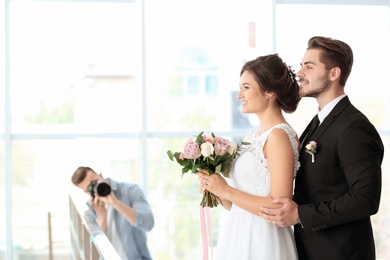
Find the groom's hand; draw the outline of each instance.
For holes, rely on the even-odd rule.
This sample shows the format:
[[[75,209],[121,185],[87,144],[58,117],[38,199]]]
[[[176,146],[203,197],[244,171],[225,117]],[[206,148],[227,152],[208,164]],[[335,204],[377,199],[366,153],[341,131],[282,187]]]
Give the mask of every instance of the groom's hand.
[[[299,223],[298,206],[292,199],[288,198],[278,198],[273,200],[273,203],[279,204],[283,204],[282,208],[275,209],[264,207],[260,207],[259,215],[263,217],[266,221],[275,225],[281,227],[291,226]]]

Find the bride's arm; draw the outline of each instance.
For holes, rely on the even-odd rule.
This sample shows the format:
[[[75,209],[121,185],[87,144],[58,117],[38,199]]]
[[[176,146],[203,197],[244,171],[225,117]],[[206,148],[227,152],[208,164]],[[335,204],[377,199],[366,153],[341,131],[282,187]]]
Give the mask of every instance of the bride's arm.
[[[288,136],[284,130],[278,129],[274,129],[268,137],[267,143],[264,147],[264,153],[268,161],[270,173],[271,197],[262,197],[249,194],[229,186],[225,179],[218,174],[208,175],[207,172],[200,169],[198,173],[201,179],[206,179],[206,184],[202,181],[201,182],[202,188],[207,189],[221,199],[226,200],[251,213],[258,215],[259,209],[261,206],[272,208],[280,208],[282,204],[275,204],[272,202],[273,198],[285,197],[292,198],[294,167],[294,158],[292,146]]]
[[[230,211],[232,204],[232,202],[224,199],[222,199],[218,197],[219,204],[223,206],[225,209]]]

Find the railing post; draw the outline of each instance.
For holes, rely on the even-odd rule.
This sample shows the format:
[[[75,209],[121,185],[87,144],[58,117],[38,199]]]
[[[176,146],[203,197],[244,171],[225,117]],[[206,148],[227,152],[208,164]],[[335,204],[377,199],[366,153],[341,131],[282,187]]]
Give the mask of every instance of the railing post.
[[[76,199],[69,193],[69,204],[70,226],[72,253],[74,259],[81,260],[97,260],[101,259],[114,260],[121,260],[118,254],[105,234],[100,228],[96,221],[90,213],[83,199],[79,200]],[[80,201],[83,201],[81,204]]]
[[[49,250],[49,260],[53,260],[53,247],[52,232],[51,215],[50,211],[49,213],[48,211],[48,234]]]

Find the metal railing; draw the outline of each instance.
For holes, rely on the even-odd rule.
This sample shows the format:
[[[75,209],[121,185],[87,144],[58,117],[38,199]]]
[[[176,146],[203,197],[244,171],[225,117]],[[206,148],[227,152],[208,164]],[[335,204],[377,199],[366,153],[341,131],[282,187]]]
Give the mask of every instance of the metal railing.
[[[88,209],[84,201],[81,201],[71,194],[69,194],[70,231],[71,239],[72,258],[75,260],[120,260],[120,257],[105,234],[101,229]]]

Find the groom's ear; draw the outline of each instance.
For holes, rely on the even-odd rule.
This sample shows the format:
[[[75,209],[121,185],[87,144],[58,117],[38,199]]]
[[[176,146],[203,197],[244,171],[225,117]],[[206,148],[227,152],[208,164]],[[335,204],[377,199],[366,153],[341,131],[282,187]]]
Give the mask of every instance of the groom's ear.
[[[335,81],[339,79],[341,74],[341,69],[339,67],[335,67],[331,69],[330,69],[329,73],[329,77],[331,81]]]

